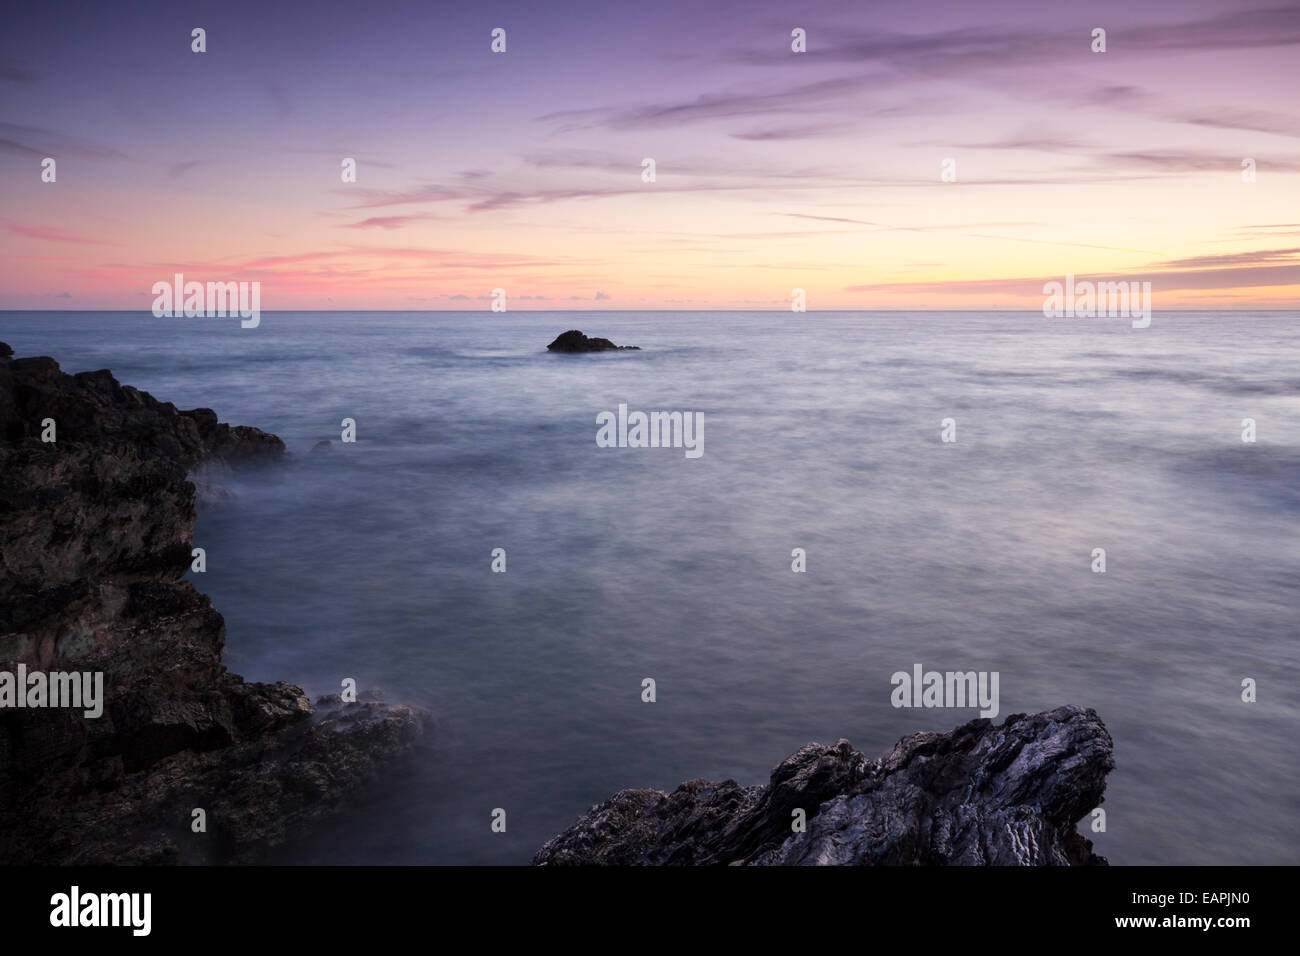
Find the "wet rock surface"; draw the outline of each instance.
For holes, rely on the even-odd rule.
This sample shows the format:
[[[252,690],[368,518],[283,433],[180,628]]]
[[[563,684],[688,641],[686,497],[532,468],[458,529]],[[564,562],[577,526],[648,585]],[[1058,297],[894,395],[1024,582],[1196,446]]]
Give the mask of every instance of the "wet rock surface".
[[[624,790],[591,809],[570,828],[544,845],[533,860],[541,865],[1105,865],[1074,825],[1102,802],[1107,774],[1114,768],[1112,740],[1095,711],[1067,705],[1042,714],[1009,716],[1001,726],[980,718],[946,733],[920,732],[904,737],[885,758],[870,760],[842,739],[833,746],[807,744],[775,767],[767,786],[742,786],[735,781],[689,780],[670,793],[653,790]],[[806,832],[792,832],[794,810],[806,814]]]
[[[107,370],[68,375],[50,357],[12,359],[12,349],[0,342],[0,671],[103,672],[103,715],[92,719],[76,708],[0,708],[0,863],[172,863],[251,862],[335,812],[420,740],[425,718],[414,709],[371,701],[313,707],[300,688],[286,683],[256,684],[229,673],[221,662],[226,625],[207,597],[182,578],[191,564],[196,490],[186,473],[201,465],[248,467],[275,460],[285,452],[280,438],[255,428],[222,424],[211,409],[182,410],[117,381]],[[192,832],[192,810],[206,813],[207,833]]]

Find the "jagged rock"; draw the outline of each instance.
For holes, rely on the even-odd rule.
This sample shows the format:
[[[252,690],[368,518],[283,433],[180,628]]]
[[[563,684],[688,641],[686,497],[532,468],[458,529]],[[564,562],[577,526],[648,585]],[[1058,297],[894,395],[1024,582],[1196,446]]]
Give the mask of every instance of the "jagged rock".
[[[50,357],[15,359],[0,342],[0,670],[103,672],[104,713],[96,719],[66,708],[0,709],[0,863],[224,862],[252,860],[335,809],[419,738],[423,717],[409,708],[372,703],[341,704],[317,714],[301,689],[288,683],[253,684],[227,672],[221,661],[225,637],[224,619],[184,576],[191,562],[196,490],[186,473],[201,466],[243,467],[283,455],[281,439],[258,429],[223,425],[209,408],[184,411],[116,381],[108,370],[68,375]],[[190,831],[190,811],[198,807],[208,811],[208,834]],[[55,442],[40,441],[46,418],[55,419]]]
[[[316,452],[332,450],[333,446],[331,440],[323,440],[318,442],[312,447],[311,451]]]
[[[153,864],[257,863],[272,849],[304,834],[353,802],[353,787],[375,780],[418,743],[423,731],[423,716],[412,708],[371,703],[318,703],[315,715],[303,697],[303,718],[284,723],[283,699],[251,703],[252,713],[269,721],[263,731],[217,751],[186,749],[155,765],[148,773],[128,774],[114,790],[58,809],[58,819],[32,821],[52,835],[48,842],[38,848],[31,862]],[[206,833],[194,833],[191,827],[194,808],[205,810]],[[300,695],[297,688],[274,685]]]
[[[604,338],[589,337],[578,330],[569,330],[559,335],[547,348],[551,351],[570,353],[578,353],[611,350],[639,350],[638,346],[618,346],[608,339]]]
[[[974,720],[945,734],[924,732],[907,735],[882,760],[870,761],[843,739],[831,747],[808,743],[776,767],[767,786],[742,786],[735,782],[688,781],[669,794],[653,790],[624,790],[588,811],[574,826],[545,844],[534,858],[535,865],[1105,865],[1074,824],[1102,802],[1106,776],[1114,766],[1111,738],[1095,712],[1072,705],[1031,716],[1011,715],[999,727],[987,719]],[[806,833],[791,832],[794,809],[806,812]]]

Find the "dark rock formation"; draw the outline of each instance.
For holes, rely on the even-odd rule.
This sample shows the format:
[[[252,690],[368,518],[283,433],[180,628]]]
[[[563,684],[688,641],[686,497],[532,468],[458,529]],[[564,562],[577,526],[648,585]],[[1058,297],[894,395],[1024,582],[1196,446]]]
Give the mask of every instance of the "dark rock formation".
[[[1012,715],[1000,726],[979,718],[944,734],[923,731],[904,737],[884,759],[871,761],[842,740],[833,746],[807,744],[776,767],[766,787],[692,780],[668,794],[653,790],[625,790],[593,808],[572,827],[543,846],[534,859],[536,865],[1045,865],[1105,864],[1074,824],[1102,802],[1107,773],[1114,767],[1111,738],[1094,710],[1068,706],[1032,716]],[[806,812],[806,833],[791,832],[795,809]]]
[[[638,346],[619,346],[604,338],[589,337],[578,330],[569,330],[559,335],[547,348],[551,351],[569,353],[577,353],[612,350],[639,350]]]
[[[322,440],[313,445],[311,451],[316,452],[327,451],[332,450],[333,446],[331,440]]]
[[[296,837],[416,743],[423,721],[412,709],[374,703],[334,704],[317,713],[298,686],[247,683],[221,665],[225,623],[206,597],[181,578],[190,567],[196,490],[186,471],[207,462],[246,464],[276,458],[285,450],[279,438],[254,428],[223,425],[209,408],[184,411],[116,381],[107,370],[67,375],[49,358],[12,359],[9,347],[0,342],[0,671],[103,672],[103,716],[88,719],[79,708],[0,709],[0,863],[224,862],[256,860],[268,847]],[[191,811],[206,810],[207,833],[191,832]],[[43,442],[44,420],[53,418],[55,442]]]

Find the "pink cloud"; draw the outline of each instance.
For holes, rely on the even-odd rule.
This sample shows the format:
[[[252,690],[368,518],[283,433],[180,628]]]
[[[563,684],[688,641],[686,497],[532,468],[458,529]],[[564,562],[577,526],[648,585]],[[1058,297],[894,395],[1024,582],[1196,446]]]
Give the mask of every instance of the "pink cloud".
[[[49,227],[21,223],[9,220],[6,224],[10,232],[29,238],[34,239],[85,244],[95,244],[100,245],[109,244],[104,241],[80,235]]]

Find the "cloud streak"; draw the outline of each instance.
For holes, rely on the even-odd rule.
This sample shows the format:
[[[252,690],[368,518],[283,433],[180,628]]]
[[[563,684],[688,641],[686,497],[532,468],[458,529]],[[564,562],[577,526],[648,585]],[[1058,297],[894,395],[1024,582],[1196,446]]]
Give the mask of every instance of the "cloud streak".
[[[0,121],[0,151],[28,157],[56,157],[70,155],[93,159],[120,160],[129,158],[113,148],[91,141],[58,133],[47,129]]]
[[[10,220],[4,220],[6,227],[10,233],[31,239],[85,245],[108,245],[105,241],[55,228],[32,224],[27,224]]]

